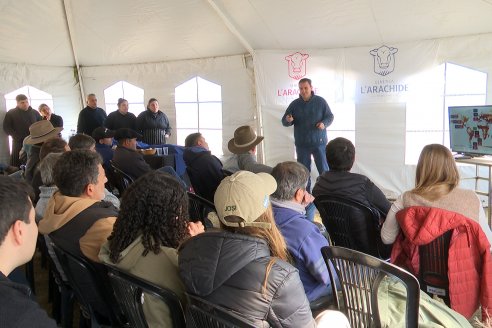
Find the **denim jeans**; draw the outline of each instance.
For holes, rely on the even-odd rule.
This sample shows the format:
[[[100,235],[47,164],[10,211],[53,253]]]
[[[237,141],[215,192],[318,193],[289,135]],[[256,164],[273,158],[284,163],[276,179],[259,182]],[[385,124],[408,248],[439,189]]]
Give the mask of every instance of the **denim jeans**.
[[[319,175],[328,170],[328,165],[326,159],[325,149],[326,145],[320,145],[313,147],[296,147],[297,161],[302,164],[307,168],[310,173],[311,171],[311,156],[313,156]],[[308,179],[307,189],[310,193],[311,187],[311,178]]]

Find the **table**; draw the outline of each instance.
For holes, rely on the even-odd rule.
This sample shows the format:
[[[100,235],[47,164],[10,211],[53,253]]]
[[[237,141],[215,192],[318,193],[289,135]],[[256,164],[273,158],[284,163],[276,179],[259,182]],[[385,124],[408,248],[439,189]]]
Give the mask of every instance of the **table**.
[[[174,169],[176,170],[175,156],[174,154],[168,155],[159,155],[153,154],[155,155],[143,155],[144,160],[147,162],[152,169],[158,169],[164,166],[170,166]]]
[[[476,157],[472,158],[455,158],[457,163],[462,163],[475,165],[476,170],[475,177],[471,178],[475,180],[475,192],[480,195],[488,196],[488,223],[490,227],[492,224],[491,216],[492,212],[491,208],[492,204],[492,157]],[[483,180],[488,181],[488,192],[478,191],[478,180]],[[479,171],[480,167],[488,167],[488,177],[484,177],[480,176]]]

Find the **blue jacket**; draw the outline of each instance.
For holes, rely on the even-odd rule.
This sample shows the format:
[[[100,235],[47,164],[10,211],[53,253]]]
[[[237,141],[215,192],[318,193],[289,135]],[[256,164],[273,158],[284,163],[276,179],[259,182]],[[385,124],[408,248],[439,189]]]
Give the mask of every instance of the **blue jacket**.
[[[97,142],[95,147],[96,151],[96,152],[100,154],[103,160],[103,166],[105,169],[110,167],[110,162],[113,158],[114,152],[111,146]]]
[[[313,147],[327,144],[327,136],[326,129],[319,130],[316,126],[316,124],[322,121],[327,128],[333,121],[334,117],[326,101],[321,97],[313,94],[307,102],[303,100],[301,96],[297,99],[291,102],[282,118],[282,124],[285,126],[289,126],[294,125],[294,133],[295,145],[299,147]],[[290,123],[287,122],[286,117],[289,114],[293,116],[294,120]]]
[[[327,240],[320,232],[317,226],[313,223],[306,219],[304,215],[292,209],[272,204],[273,211],[276,223],[287,243],[287,248],[295,263],[295,267],[299,270],[299,275],[304,287],[307,297],[310,302],[315,300],[323,296],[332,294],[331,284],[328,271],[320,250],[323,247],[329,245]]]

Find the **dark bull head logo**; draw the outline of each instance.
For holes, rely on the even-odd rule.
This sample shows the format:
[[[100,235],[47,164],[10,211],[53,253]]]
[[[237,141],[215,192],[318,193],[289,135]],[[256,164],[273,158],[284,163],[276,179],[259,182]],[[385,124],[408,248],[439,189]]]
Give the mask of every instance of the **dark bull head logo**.
[[[382,76],[385,76],[389,74],[394,71],[395,65],[395,53],[398,52],[398,48],[388,47],[384,45],[376,49],[371,50],[370,53],[373,57],[374,61],[374,72]]]

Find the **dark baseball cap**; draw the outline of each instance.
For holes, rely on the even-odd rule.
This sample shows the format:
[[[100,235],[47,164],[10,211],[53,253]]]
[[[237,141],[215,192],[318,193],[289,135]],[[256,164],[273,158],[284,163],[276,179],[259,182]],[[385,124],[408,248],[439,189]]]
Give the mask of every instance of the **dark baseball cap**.
[[[142,137],[142,135],[141,135],[135,131],[129,128],[120,128],[116,130],[114,137],[118,141],[122,139],[132,139],[136,138],[137,139],[141,139]]]
[[[104,138],[113,138],[115,134],[115,132],[106,128],[102,127],[97,127],[99,128],[94,129],[92,133],[92,137],[94,138],[96,142]]]

